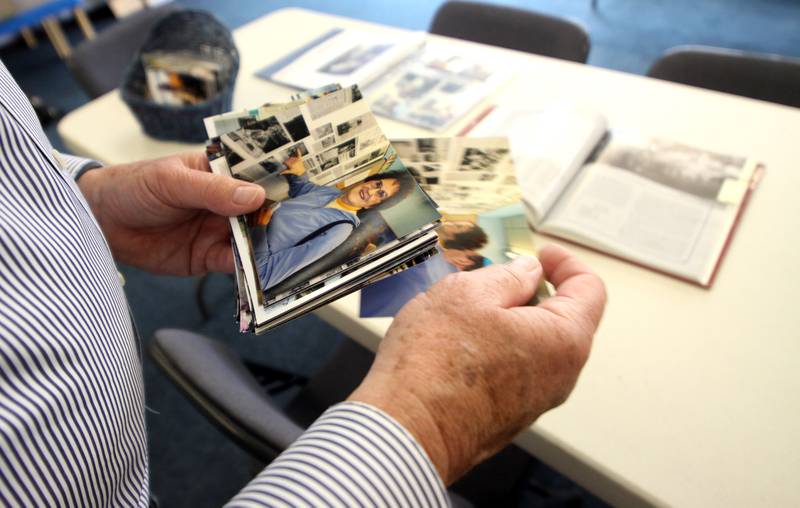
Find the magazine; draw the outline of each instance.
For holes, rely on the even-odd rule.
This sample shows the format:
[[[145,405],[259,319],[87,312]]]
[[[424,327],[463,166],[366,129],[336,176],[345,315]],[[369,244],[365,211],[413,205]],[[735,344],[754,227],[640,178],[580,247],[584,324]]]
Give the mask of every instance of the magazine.
[[[472,131],[471,135],[509,135],[518,173],[520,186],[530,222],[537,231],[587,246],[705,287],[710,287],[751,191],[756,187],[764,168],[753,158],[718,153],[678,142],[620,130],[610,132],[605,118],[598,113],[560,104],[542,111],[527,111],[516,108],[497,108]]]
[[[410,300],[448,274],[473,270],[496,263],[504,263],[520,255],[536,256],[532,235],[515,177],[507,138],[488,138],[430,138],[393,140],[392,143],[422,186],[432,195],[442,196],[437,202],[443,218],[438,231],[439,240],[437,246],[438,255],[399,273],[379,280],[361,291],[360,317],[392,317]],[[552,294],[543,279],[531,305]],[[485,178],[462,178],[465,171],[476,172]],[[436,177],[426,176],[419,169],[432,165],[431,173],[435,172]]]
[[[255,213],[230,219],[237,270],[237,318],[243,331],[262,332],[361,287],[384,274],[407,268],[435,254],[436,232],[440,214],[385,138],[356,85],[348,88],[331,87],[297,96],[291,101],[207,118],[205,122],[210,139],[207,150],[212,171],[262,185],[266,192],[265,204]]]
[[[470,113],[513,76],[512,67],[495,53],[473,48],[466,51],[419,33],[402,34],[357,30],[345,30],[336,28],[330,31],[257,72],[257,76],[282,84],[304,89],[316,87],[328,82],[360,83],[376,114],[433,131],[443,131]]]

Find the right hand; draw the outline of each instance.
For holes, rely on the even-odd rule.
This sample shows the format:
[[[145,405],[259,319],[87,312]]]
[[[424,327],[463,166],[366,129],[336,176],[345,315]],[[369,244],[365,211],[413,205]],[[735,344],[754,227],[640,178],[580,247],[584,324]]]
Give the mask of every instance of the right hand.
[[[533,258],[519,258],[513,262],[450,275],[407,304],[398,314],[381,345],[371,370],[349,400],[367,403],[388,413],[409,431],[425,449],[446,484],[450,484],[473,466],[498,451],[544,412],[564,402],[574,386],[589,353],[593,335],[600,321],[606,298],[603,282],[574,256],[560,247],[548,246],[540,252],[541,264]],[[534,307],[528,306],[543,272],[556,288],[556,295]]]

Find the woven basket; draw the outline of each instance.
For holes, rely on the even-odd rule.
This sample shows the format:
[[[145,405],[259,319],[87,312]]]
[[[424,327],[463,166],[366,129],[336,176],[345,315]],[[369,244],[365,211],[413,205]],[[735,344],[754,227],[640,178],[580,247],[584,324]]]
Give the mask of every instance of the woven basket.
[[[121,97],[131,110],[147,134],[158,139],[195,143],[204,142],[207,138],[203,122],[204,117],[231,111],[234,86],[239,66],[239,54],[229,30],[209,12],[196,10],[184,10],[170,13],[156,23],[125,74],[121,90]],[[202,103],[184,106],[157,104],[148,98],[145,73],[141,55],[153,51],[191,51],[199,55],[210,47],[221,48],[231,60],[230,73],[219,94]]]

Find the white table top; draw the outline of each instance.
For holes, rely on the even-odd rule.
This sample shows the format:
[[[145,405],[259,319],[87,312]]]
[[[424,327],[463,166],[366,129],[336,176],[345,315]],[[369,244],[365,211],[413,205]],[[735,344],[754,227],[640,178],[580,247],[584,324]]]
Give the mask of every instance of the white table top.
[[[518,437],[517,443],[615,505],[664,504],[683,506],[787,506],[800,504],[800,491],[795,478],[800,469],[800,315],[794,307],[800,269],[792,260],[800,247],[796,236],[800,229],[800,145],[800,110],[552,59],[498,50],[517,59],[521,75],[492,101],[536,107],[564,98],[606,113],[613,127],[627,127],[722,152],[756,156],[768,166],[765,177],[753,197],[713,288],[709,291],[579,248],[572,248],[606,280],[610,300],[589,361],[569,402],[542,417],[532,428]],[[253,72],[334,26],[376,26],[298,9],[285,9],[238,29],[234,34],[242,56],[234,107],[241,108],[284,99],[293,91],[253,77]],[[195,147],[146,138],[115,91],[67,115],[58,127],[65,142],[74,152],[112,163],[159,156]],[[317,311],[319,315],[361,343],[374,349],[388,326],[389,319],[358,319],[357,293]],[[388,137],[425,136],[425,131],[379,118]],[[452,135],[462,127],[458,124],[445,134]]]

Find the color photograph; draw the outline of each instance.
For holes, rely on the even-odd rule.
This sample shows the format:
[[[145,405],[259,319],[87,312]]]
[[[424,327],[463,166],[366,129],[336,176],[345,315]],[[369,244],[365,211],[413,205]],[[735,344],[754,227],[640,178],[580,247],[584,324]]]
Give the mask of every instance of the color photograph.
[[[449,274],[470,271],[495,263],[504,263],[516,256],[524,254],[529,255],[534,253],[532,237],[521,205],[517,204],[478,215],[453,215],[445,214],[437,232],[439,236],[438,254],[422,263],[372,284],[362,289],[360,317],[393,317],[409,300]]]
[[[277,201],[268,200],[260,210],[248,217],[249,234],[261,289],[267,302],[302,288],[309,279],[325,274],[362,259],[386,245],[415,231],[438,218],[438,214],[411,174],[404,167],[392,150],[388,149],[374,173],[363,172],[360,181],[346,185],[318,185],[310,182],[302,158],[295,156],[283,161],[286,169],[272,178],[282,178],[288,187],[285,198]]]

